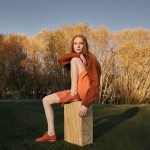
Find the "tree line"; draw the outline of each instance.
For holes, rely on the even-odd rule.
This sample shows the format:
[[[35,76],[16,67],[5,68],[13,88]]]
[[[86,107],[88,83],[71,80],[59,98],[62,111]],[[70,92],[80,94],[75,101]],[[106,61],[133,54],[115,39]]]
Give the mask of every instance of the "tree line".
[[[76,24],[72,26],[66,25],[56,30],[45,29],[37,34],[33,37],[29,37],[24,34],[18,34],[14,33],[5,35],[0,33],[0,99],[40,99],[46,95],[52,93],[70,88],[70,72],[60,66],[57,61],[58,56],[68,52],[70,47],[70,42],[73,36],[77,34],[83,34],[87,38],[89,45],[89,50],[96,55],[97,58],[101,65],[101,69],[102,73],[100,81],[99,94],[96,101],[98,103],[114,103],[120,104],[124,103],[128,104],[141,103],[150,103],[150,38],[150,31],[141,28],[133,29],[127,29],[116,32],[109,31],[105,26],[101,26],[94,30],[94,29],[87,24]]]

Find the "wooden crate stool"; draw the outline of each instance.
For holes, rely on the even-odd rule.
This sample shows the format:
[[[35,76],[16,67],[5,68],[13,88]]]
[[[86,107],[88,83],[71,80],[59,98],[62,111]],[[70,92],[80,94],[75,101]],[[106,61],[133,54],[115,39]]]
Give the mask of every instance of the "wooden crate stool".
[[[93,143],[93,114],[92,105],[89,106],[86,116],[82,118],[78,115],[80,110],[81,104],[82,106],[82,101],[75,101],[64,105],[64,140],[70,143],[75,144],[81,146],[82,146]]]

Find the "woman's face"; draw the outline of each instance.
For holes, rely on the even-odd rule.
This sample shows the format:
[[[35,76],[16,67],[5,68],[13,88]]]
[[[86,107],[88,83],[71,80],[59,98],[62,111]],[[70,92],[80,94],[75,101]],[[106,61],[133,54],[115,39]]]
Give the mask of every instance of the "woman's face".
[[[81,52],[82,52],[84,44],[83,40],[81,39],[83,38],[77,37],[74,39],[74,51],[78,53]]]

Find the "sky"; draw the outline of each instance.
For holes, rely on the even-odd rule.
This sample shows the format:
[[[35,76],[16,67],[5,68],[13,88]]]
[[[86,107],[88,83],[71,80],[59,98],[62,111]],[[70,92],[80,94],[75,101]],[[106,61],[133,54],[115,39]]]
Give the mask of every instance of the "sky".
[[[29,36],[33,36],[45,29],[54,30],[58,29],[64,25],[69,25],[73,26],[74,24],[83,23],[87,23],[94,29],[104,25],[112,32],[120,31],[124,29],[129,29],[142,28],[150,30],[150,0],[0,0],[0,33],[7,34],[12,33],[16,33],[21,34],[23,33]]]

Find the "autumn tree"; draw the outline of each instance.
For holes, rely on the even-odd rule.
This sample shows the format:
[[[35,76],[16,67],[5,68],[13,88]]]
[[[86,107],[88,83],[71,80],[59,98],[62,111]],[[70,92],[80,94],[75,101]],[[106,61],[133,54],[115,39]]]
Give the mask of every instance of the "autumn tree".
[[[147,102],[150,97],[149,92],[150,94],[150,85],[148,80],[150,79],[150,71],[149,67],[150,63],[150,46],[149,48],[150,42],[150,32],[146,30],[142,29],[136,29],[134,30],[125,30],[114,34],[114,45],[116,49],[114,56],[115,62],[115,68],[116,72],[114,84],[114,88],[116,88],[116,95],[120,94],[119,95],[120,99],[121,99],[122,103],[143,103]]]

